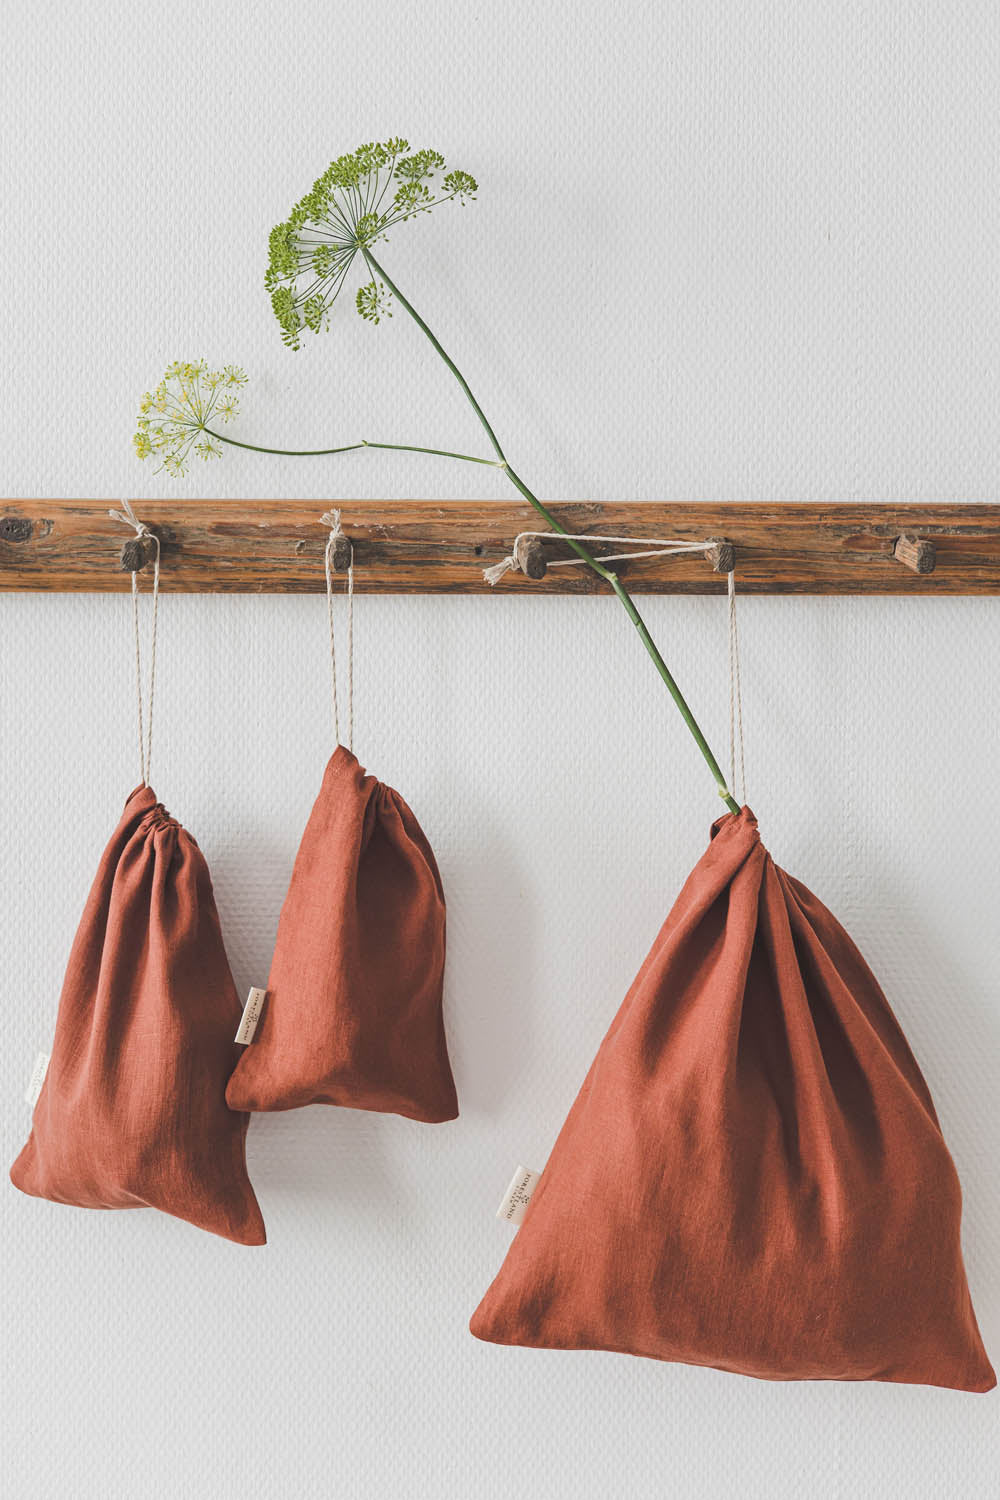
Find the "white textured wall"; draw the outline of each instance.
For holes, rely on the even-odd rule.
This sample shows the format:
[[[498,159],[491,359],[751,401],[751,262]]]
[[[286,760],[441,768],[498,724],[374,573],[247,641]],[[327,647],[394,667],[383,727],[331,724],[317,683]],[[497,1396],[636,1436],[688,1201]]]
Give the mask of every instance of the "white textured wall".
[[[993,3],[914,3],[434,5],[96,4],[9,8],[3,121],[3,490],[11,496],[316,496],[505,496],[491,471],[371,452],[318,463],[230,457],[175,490],[130,457],[135,399],[176,356],[242,361],[252,376],[238,437],[299,447],[369,437],[479,450],[475,421],[404,316],[371,331],[345,305],[333,331],[295,356],[281,348],[260,283],[267,233],[333,155],[381,133],[403,132],[480,176],[481,200],[398,231],[384,257],[467,371],[522,472],[548,498],[998,499],[1000,18]],[[540,1165],[607,1024],[719,810],[712,783],[614,601],[474,598],[358,601],[358,750],[413,803],[439,854],[450,903],[448,1020],[463,1116],[442,1128],[324,1108],[256,1120],[248,1150],[271,1241],[266,1251],[241,1250],[152,1212],[88,1214],[2,1192],[7,1337],[6,1490],[13,1498],[257,1500],[602,1500],[608,1496],[978,1499],[997,1493],[997,1398],[879,1385],[780,1385],[618,1357],[498,1349],[473,1342],[465,1323],[510,1239],[492,1212],[516,1162]],[[743,606],[751,800],[773,853],[841,916],[879,974],[927,1073],[966,1190],[966,1263],[988,1347],[1000,1356],[997,1058],[1000,1050],[996,601],[763,600]],[[2,596],[3,1137],[8,1161],[28,1129],[25,1077],[50,1036],[65,958],[95,864],[136,775],[125,600]],[[323,604],[319,598],[170,598],[164,599],[153,785],[208,853],[238,986],[262,982],[292,857],[328,752]],[[720,600],[651,601],[649,621],[719,750],[725,743],[724,624]]]

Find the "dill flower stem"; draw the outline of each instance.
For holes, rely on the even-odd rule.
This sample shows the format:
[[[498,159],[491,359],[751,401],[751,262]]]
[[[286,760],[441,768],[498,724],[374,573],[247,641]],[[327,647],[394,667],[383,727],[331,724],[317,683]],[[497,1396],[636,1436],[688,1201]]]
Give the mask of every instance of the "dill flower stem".
[[[229,437],[218,431],[205,427],[204,431],[207,435],[227,444],[252,451],[287,456],[321,456],[341,453],[365,447],[363,442],[320,450],[286,450],[251,444]]]
[[[468,455],[445,450],[400,444],[375,442],[364,440],[363,446],[373,448],[417,452],[461,460],[498,468],[505,467],[505,461]]]
[[[726,779],[703,733],[634,603],[617,574],[604,566],[579,543],[567,537],[565,530],[510,466],[490,424],[466,380],[427,324],[377,261],[368,248],[364,248],[363,253],[370,270],[381,279],[420,328],[457,380],[480,422],[508,478],[554,531],[566,537],[567,543],[593,571],[610,584],[626,611],[716,781],[720,794],[730,812],[739,813],[739,806],[729,790]]]
[[[366,448],[372,448],[416,452],[445,457],[496,467],[502,466],[498,461],[435,448],[362,440],[353,444],[319,450],[288,450],[254,445],[231,438],[218,431],[205,427],[203,432],[221,442],[253,451],[285,456],[324,456]]]

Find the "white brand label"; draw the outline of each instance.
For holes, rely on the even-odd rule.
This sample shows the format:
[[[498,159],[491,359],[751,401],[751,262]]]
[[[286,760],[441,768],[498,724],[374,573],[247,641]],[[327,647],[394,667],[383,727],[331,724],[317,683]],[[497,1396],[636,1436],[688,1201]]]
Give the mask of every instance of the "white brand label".
[[[252,1041],[261,1016],[267,991],[263,988],[251,987],[244,1009],[239,1027],[234,1040],[238,1043],[246,1044]]]
[[[44,1082],[50,1058],[49,1054],[39,1053],[36,1058],[28,1086],[24,1095],[25,1101],[33,1109],[37,1102]]]
[[[497,1211],[496,1217],[503,1219],[512,1224],[519,1224],[523,1221],[526,1209],[542,1174],[519,1165],[505,1195]]]

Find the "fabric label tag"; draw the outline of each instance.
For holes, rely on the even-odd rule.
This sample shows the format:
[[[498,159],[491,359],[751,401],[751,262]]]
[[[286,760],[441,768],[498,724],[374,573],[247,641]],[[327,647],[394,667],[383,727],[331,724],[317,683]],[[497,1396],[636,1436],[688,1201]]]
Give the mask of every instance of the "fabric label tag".
[[[261,1016],[265,998],[267,993],[266,989],[257,987],[251,987],[244,1009],[239,1027],[234,1040],[238,1043],[246,1044],[252,1041]]]
[[[523,1221],[526,1210],[536,1186],[542,1174],[519,1165],[510,1183],[504,1198],[497,1211],[496,1217],[513,1224],[519,1224]]]
[[[37,1102],[44,1082],[50,1058],[49,1054],[39,1053],[36,1058],[28,1086],[24,1095],[26,1103],[33,1109]]]

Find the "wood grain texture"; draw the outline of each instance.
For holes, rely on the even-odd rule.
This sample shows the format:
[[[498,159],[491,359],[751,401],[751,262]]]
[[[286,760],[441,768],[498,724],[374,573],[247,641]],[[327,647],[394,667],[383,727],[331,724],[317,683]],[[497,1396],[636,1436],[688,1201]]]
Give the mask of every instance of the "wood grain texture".
[[[1000,504],[666,504],[662,503],[554,503],[551,509],[569,531],[693,540],[724,537],[733,544],[741,593],[967,595],[1000,593]],[[344,530],[355,547],[355,589],[363,593],[599,593],[606,587],[585,567],[549,569],[540,581],[510,572],[493,588],[484,582],[481,570],[509,553],[519,531],[537,529],[538,518],[529,506],[494,502],[340,500]],[[312,500],[214,501],[136,501],[137,512],[162,540],[162,589],[198,593],[323,592],[324,548],[330,531],[319,521],[324,502]],[[129,589],[129,575],[118,570],[124,528],[108,517],[109,500],[25,500],[0,501],[0,591],[114,592]],[[615,564],[633,593],[711,594],[725,591],[726,579],[699,553]],[[934,541],[936,571],[918,575],[893,555],[896,539],[905,533]],[[570,555],[564,544],[544,542],[547,560]]]

